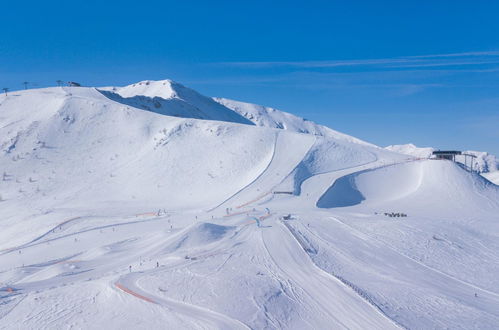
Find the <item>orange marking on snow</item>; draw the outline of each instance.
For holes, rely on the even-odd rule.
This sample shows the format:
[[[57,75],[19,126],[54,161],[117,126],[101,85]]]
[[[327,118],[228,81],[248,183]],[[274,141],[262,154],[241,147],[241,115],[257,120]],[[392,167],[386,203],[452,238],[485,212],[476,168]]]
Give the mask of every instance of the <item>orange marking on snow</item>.
[[[12,293],[14,292],[13,288],[9,287],[6,289],[7,292]]]
[[[238,206],[235,207],[237,208],[241,208],[255,202],[272,193],[270,190],[269,192],[265,193],[254,199],[248,202]]]
[[[146,301],[151,303],[158,304],[155,301],[147,297],[133,291],[127,288],[121,284],[117,282],[115,284],[116,287],[125,292],[138,298]]]
[[[153,216],[157,215],[157,212],[145,212],[147,213],[142,213],[134,215],[137,217],[142,216]]]
[[[225,215],[224,216],[224,217],[228,217],[244,214],[250,212],[248,211],[242,211],[240,212],[233,213]]]
[[[268,215],[260,216],[258,219],[261,221],[266,220],[264,219],[268,218],[274,214],[266,214]],[[242,224],[242,225],[246,225],[256,223],[256,221],[255,220],[252,220],[248,221]]]

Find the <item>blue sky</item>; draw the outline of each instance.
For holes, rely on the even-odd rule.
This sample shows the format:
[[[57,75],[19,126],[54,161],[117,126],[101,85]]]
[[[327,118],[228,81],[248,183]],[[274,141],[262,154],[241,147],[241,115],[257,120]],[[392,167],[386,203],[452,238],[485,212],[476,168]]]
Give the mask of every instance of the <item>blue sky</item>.
[[[28,1],[2,2],[0,49],[0,88],[21,89],[23,81],[33,82],[32,87],[52,86],[57,79],[78,81],[88,86],[122,85],[148,79],[174,79],[209,96],[221,96],[276,107],[380,145],[408,143],[442,148],[486,150],[499,156],[499,1],[158,1]]]

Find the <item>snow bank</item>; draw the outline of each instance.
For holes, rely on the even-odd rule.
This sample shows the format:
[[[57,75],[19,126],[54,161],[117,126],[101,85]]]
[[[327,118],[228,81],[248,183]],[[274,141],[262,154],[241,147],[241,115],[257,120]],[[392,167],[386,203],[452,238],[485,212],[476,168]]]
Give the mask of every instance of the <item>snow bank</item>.
[[[473,163],[473,168],[481,173],[493,172],[498,170],[498,166],[499,162],[495,156],[491,155],[486,152],[474,151],[463,151],[463,154],[470,154],[475,156]],[[433,155],[431,154],[437,149],[429,147],[418,147],[413,144],[406,144],[402,145],[391,145],[384,148],[386,149],[395,152],[412,156],[416,158],[429,158]],[[465,156],[457,155],[456,157],[456,161],[461,163],[466,164]],[[469,158],[467,161],[469,167]]]
[[[323,208],[327,208],[351,206],[363,203],[373,206],[393,204],[403,205],[416,204],[423,208],[441,209],[450,208],[460,209],[467,208],[479,208],[485,205],[499,206],[499,188],[489,183],[477,174],[467,172],[449,161],[437,160],[412,162],[384,167],[352,174],[338,179],[318,201],[317,206]]]

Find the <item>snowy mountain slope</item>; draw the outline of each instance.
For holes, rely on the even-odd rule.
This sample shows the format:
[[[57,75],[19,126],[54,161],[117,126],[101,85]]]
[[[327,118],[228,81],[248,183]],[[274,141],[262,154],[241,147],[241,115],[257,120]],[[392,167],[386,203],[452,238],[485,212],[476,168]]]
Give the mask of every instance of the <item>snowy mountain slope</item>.
[[[493,171],[495,172],[482,173],[481,175],[485,177],[485,178],[499,186],[499,171]]]
[[[481,173],[493,172],[499,170],[499,160],[493,155],[488,154],[487,152],[473,151],[463,151],[463,153],[474,155],[476,156],[473,166],[476,169]],[[436,149],[429,147],[423,147],[425,148],[418,147],[413,144],[406,144],[404,145],[391,145],[384,148],[386,149],[395,152],[413,156],[417,158],[430,158],[432,154]],[[456,160],[464,164],[465,162],[464,156],[457,156]]]
[[[351,142],[375,146],[366,142],[356,138],[336,131],[324,126],[316,124],[316,123],[276,109],[259,105],[222,98],[212,98],[217,102],[243,116],[258,126],[277,128],[297,132],[334,138]]]
[[[490,318],[497,319],[497,314],[483,305],[487,301],[497,301],[499,296],[497,290],[499,284],[495,275],[499,272],[496,235],[499,231],[499,187],[489,183],[478,175],[471,175],[449,161],[418,161],[354,173],[341,178],[319,200],[318,206],[339,208],[334,217],[340,232],[317,230],[321,237],[327,236],[331,242],[336,236],[341,237],[346,229],[355,230],[364,240],[390,247],[385,256],[376,258],[387,258],[386,264],[392,264],[395,268],[389,271],[390,282],[405,283],[404,295],[390,295],[390,285],[377,285],[385,280],[386,269],[371,272],[371,281],[365,281],[360,277],[354,282],[364,289],[382,297],[389,297],[389,313],[398,314],[401,309],[409,308],[413,313],[404,315],[402,323],[417,328],[434,327],[434,323],[424,321],[421,315],[433,309],[434,322],[444,325],[452,324],[452,318]],[[378,267],[362,256],[370,253],[362,247],[352,254],[357,256],[360,265],[346,259],[335,265],[338,275],[351,279],[361,270]],[[337,261],[345,258],[338,254],[346,247],[334,247],[315,259],[327,269],[333,268],[328,259]],[[439,303],[422,309],[420,304],[432,296],[439,297]],[[390,218],[383,213],[408,213],[406,218]],[[440,295],[441,290],[454,293],[444,297]],[[466,316],[457,315],[466,310]],[[418,273],[426,273],[422,278]]]
[[[403,145],[392,145],[385,147],[385,149],[391,151],[416,157],[419,158],[430,158],[432,154],[435,149],[430,147],[418,147],[413,144],[405,144]]]
[[[206,207],[230,194],[229,186],[233,187],[233,192],[239,190],[261,173],[271,160],[276,132],[254,128],[244,125],[235,127],[228,123],[202,122],[163,116],[135,109],[112,102],[93,89],[81,88],[53,88],[38,91],[18,92],[2,102],[2,115],[0,124],[4,128],[1,141],[3,154],[2,169],[5,174],[1,192],[5,204],[29,202],[35,208],[65,207],[93,203],[95,208],[107,208],[109,204],[124,203],[129,206],[136,204],[149,207],[175,209],[179,208]],[[217,157],[213,157],[207,150],[218,151]],[[208,188],[211,192],[208,197],[205,192]]]
[[[209,98],[202,95],[191,89],[171,80],[153,81],[149,80],[123,87],[116,87],[98,88],[107,97],[120,103],[126,104],[133,107],[142,109],[165,115],[186,118],[191,118],[232,122],[252,125],[252,122]]]
[[[422,161],[370,145],[307,122],[300,128],[300,119],[275,111],[256,113],[249,123],[230,106],[216,105],[210,100],[171,81],[134,84],[123,88],[53,88],[15,92],[0,96],[0,195],[0,329],[22,328],[145,328],[229,329],[250,328],[291,329],[492,328],[499,323],[498,260],[499,188],[449,162],[434,160]],[[409,216],[396,219],[383,214],[401,211]]]
[[[419,205],[424,211],[431,206],[432,212],[436,212],[442,206],[446,213],[472,209],[482,210],[488,208],[496,209],[499,205],[499,188],[476,174],[467,173],[450,161],[444,161],[430,160],[404,163],[377,169],[359,172],[340,178],[322,197],[318,203],[319,207],[344,207],[362,203],[374,207],[381,207],[386,203],[396,203],[401,207],[407,207],[411,205]],[[428,196],[433,194],[433,198],[428,200]]]

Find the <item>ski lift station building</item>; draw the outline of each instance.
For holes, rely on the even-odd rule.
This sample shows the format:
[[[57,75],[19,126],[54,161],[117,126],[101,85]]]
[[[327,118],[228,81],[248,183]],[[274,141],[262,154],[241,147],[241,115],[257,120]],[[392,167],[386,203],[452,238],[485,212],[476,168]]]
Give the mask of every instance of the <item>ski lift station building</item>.
[[[446,160],[450,160],[454,162],[457,162],[456,157],[459,156],[464,156],[464,163],[463,165],[467,168],[466,169],[471,171],[472,173],[473,171],[473,158],[476,158],[476,156],[471,154],[467,154],[460,151],[452,150],[445,151],[437,150],[432,153],[436,160],[437,159]],[[468,156],[470,160],[468,165]]]
[[[437,150],[439,151],[433,151],[433,155],[434,155],[436,159],[443,159],[455,161],[457,155],[461,155],[462,153],[461,151],[457,151],[453,150],[449,151],[443,151]]]

